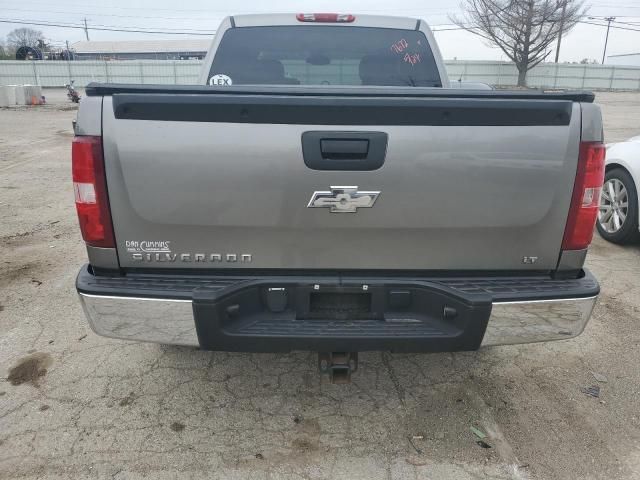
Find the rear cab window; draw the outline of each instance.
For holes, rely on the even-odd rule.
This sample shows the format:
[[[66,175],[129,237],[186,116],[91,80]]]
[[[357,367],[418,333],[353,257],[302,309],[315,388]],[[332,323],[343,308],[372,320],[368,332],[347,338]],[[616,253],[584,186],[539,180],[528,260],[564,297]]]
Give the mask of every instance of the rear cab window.
[[[219,45],[209,73],[209,85],[328,85],[349,86],[354,85],[442,87],[441,81],[434,57],[426,37],[422,31],[383,28],[331,26],[265,26],[232,28],[226,31]]]

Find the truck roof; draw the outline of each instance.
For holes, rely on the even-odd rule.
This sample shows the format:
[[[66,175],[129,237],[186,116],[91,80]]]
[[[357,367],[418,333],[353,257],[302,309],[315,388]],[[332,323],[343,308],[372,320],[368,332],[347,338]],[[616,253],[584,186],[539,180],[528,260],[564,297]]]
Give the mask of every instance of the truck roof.
[[[417,29],[421,20],[414,18],[393,16],[371,15],[362,15],[355,12],[336,12],[351,14],[355,17],[354,21],[346,23],[304,22],[299,21],[296,17],[297,13],[261,14],[253,14],[235,15],[231,17],[233,24],[237,27],[270,26],[277,25],[304,25],[313,26],[322,25],[376,27],[402,29],[412,30]],[[297,12],[300,13],[315,13],[313,12]]]

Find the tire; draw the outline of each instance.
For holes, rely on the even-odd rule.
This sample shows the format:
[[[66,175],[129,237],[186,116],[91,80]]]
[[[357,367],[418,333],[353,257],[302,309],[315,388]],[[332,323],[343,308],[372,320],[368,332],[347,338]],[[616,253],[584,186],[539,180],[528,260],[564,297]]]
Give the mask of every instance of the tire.
[[[599,233],[604,239],[617,244],[628,244],[640,241],[638,191],[630,174],[622,168],[613,168],[606,173],[601,197],[601,204],[596,224]]]

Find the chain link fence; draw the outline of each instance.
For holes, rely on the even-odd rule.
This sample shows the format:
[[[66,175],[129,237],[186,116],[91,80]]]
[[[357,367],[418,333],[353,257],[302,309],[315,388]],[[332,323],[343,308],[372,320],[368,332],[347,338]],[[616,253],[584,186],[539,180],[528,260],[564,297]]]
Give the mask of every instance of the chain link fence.
[[[0,61],[0,85],[25,84],[39,85],[45,87],[61,87],[72,79],[79,88],[91,82],[103,82],[145,84],[197,84],[201,64],[201,60],[129,60],[122,61]],[[640,67],[611,65],[575,64],[564,64],[546,63],[536,67],[528,73],[528,85],[532,87],[607,90],[640,90]],[[517,85],[517,70],[513,64],[506,62],[482,61],[454,61],[445,61],[448,73],[452,82],[459,81],[480,82],[495,86],[507,87]]]

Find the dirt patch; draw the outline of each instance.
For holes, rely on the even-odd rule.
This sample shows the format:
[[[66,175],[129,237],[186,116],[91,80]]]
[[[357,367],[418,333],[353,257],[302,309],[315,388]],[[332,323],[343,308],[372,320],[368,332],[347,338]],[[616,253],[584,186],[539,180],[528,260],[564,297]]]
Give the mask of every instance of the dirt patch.
[[[77,104],[74,104],[70,105],[55,105],[53,109],[53,110],[62,111],[71,111],[78,110],[78,108],[79,108]]]
[[[10,383],[15,386],[26,383],[30,383],[37,387],[39,383],[40,378],[46,375],[48,367],[52,364],[52,358],[48,353],[38,352],[21,359],[17,364],[10,369],[9,374],[7,378]]]
[[[8,235],[0,237],[0,244],[4,244],[6,246],[23,246],[26,239],[33,236],[38,233],[45,231],[60,223],[60,220],[56,220],[51,222],[43,223],[39,223],[35,225],[29,230],[22,232],[15,233]]]
[[[4,307],[1,303],[0,306],[0,312],[4,311]]]
[[[28,263],[24,264],[16,265],[7,264],[7,266],[3,268],[0,265],[0,286],[8,285],[25,277],[31,277],[33,272],[37,270],[39,266],[37,263]]]
[[[39,230],[35,229],[33,230],[27,231],[13,234],[0,237],[0,241],[9,244],[11,240],[21,239],[32,235],[38,231]]]
[[[135,397],[134,392],[130,392],[127,396],[120,400],[119,405],[122,406],[128,406],[134,403],[135,399]]]
[[[297,415],[294,419],[294,423],[302,426],[301,430],[308,435],[317,436],[321,433],[321,429],[318,420],[314,418],[308,419],[303,418]]]
[[[318,448],[317,444],[307,439],[295,439],[292,443],[294,448],[299,451],[304,452],[309,452],[317,450]]]
[[[185,425],[179,422],[173,422],[170,426],[171,430],[175,432],[180,432],[184,430],[185,429]]]

